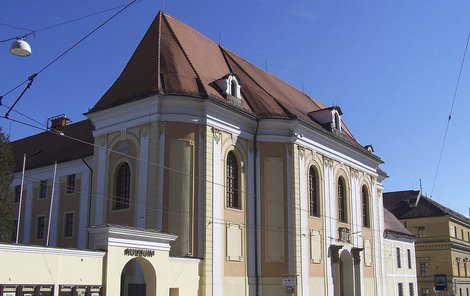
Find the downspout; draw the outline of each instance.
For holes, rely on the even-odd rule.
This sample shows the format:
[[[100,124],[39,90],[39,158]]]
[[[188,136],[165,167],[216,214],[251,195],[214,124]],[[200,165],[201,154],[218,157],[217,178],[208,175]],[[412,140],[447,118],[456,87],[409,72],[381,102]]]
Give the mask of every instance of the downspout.
[[[90,165],[86,162],[84,156],[82,159],[83,163],[87,166],[90,172],[89,183],[90,184],[89,187],[88,202],[87,219],[87,224],[86,229],[87,227],[86,244],[87,248],[91,247],[89,245],[90,235],[88,231],[89,226],[90,228],[91,208],[92,191],[93,175],[93,170]]]
[[[258,256],[259,258],[258,249],[258,238],[259,234],[258,215],[258,199],[257,190],[258,186],[257,173],[257,139],[260,119],[257,116],[256,121],[256,128],[254,136],[254,151],[253,155],[254,179],[254,209],[255,231],[255,270],[256,296],[260,295],[259,294],[259,275]]]

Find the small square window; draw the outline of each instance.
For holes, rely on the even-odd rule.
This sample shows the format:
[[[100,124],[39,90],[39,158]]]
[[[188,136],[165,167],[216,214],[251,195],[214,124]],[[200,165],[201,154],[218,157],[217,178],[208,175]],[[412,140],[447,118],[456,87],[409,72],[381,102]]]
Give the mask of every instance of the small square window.
[[[66,194],[70,194],[75,192],[75,174],[72,174],[67,176],[67,181]]]

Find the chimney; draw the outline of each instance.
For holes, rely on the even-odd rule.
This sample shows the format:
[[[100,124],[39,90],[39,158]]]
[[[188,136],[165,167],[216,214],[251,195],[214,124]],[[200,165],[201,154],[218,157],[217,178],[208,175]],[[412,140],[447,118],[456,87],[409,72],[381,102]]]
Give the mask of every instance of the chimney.
[[[49,118],[48,121],[50,121],[50,125],[49,129],[55,129],[66,126],[67,125],[72,121],[66,117],[65,114],[59,114],[61,115],[54,116]]]

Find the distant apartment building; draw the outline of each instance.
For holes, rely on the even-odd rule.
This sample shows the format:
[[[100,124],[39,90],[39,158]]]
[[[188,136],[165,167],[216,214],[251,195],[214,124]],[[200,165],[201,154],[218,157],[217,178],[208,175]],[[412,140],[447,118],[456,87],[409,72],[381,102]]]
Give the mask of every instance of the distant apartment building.
[[[384,194],[384,207],[392,212],[400,221],[416,238],[416,257],[419,295],[440,295],[434,291],[435,275],[447,275],[447,295],[465,296],[470,295],[470,219],[450,209],[423,195],[418,191],[409,190],[409,191],[388,192]]]

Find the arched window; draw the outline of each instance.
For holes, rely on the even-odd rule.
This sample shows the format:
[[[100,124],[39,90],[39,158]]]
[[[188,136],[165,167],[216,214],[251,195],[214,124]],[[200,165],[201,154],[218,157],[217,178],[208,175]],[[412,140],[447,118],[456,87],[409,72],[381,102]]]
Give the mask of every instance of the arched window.
[[[311,165],[309,172],[308,178],[309,190],[309,212],[311,216],[318,216],[320,215],[319,210],[319,203],[318,192],[317,183],[318,185],[317,179],[317,175],[314,167],[312,166]]]
[[[113,200],[113,209],[125,209],[129,208],[130,194],[130,187],[131,173],[130,168],[128,163],[122,163],[119,167],[117,171],[115,184],[116,184],[115,196]]]
[[[337,192],[338,198],[338,213],[339,221],[342,222],[347,222],[346,195],[345,185],[344,181],[342,177],[339,177],[337,186],[338,186]]]
[[[338,113],[336,112],[334,112],[334,120],[335,128],[339,130],[340,130],[340,118]]]
[[[366,186],[364,185],[363,184],[361,192],[362,206],[362,214],[363,226],[366,227],[370,227],[369,210],[369,194]]]
[[[239,171],[237,159],[233,152],[231,151],[227,154],[226,167],[226,206],[230,208],[240,208],[239,197],[239,182],[238,171]]]
[[[230,83],[231,95],[235,97],[237,97],[237,81],[236,83],[235,79],[232,79]]]

